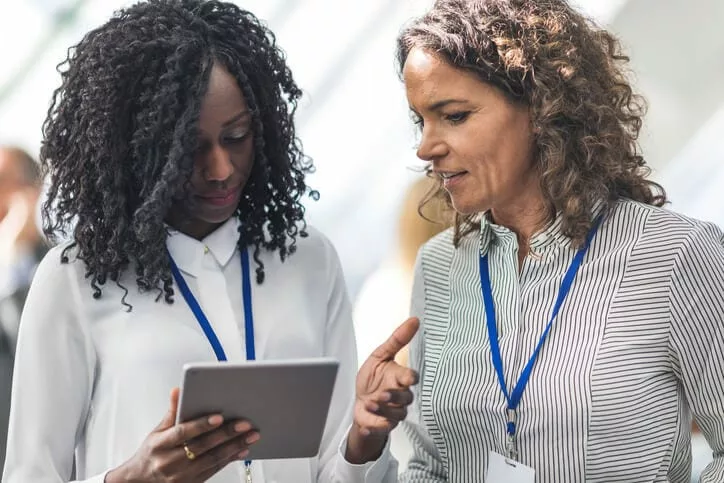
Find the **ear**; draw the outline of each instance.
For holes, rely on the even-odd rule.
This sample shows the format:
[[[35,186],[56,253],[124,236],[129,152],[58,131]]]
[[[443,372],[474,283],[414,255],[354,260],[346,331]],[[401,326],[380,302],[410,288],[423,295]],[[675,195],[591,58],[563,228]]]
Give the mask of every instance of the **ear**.
[[[532,117],[531,118],[531,131],[536,135],[540,134],[541,130],[540,124],[537,120]]]
[[[540,124],[537,118],[533,112],[530,106],[528,106],[528,116],[530,120],[530,124],[531,132],[535,134],[536,135],[540,133],[541,129]]]

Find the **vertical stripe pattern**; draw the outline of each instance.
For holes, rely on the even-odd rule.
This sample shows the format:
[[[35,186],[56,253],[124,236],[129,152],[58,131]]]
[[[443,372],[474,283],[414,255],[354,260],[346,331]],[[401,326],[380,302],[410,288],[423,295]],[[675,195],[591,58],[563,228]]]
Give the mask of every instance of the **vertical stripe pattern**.
[[[689,483],[691,470],[690,429],[692,413],[716,452],[724,453],[724,234],[717,227],[661,209],[626,200],[618,202],[605,217],[541,351],[519,407],[517,427],[519,459],[536,470],[536,483],[582,482],[654,482]],[[480,238],[467,237],[456,250],[449,231],[427,243],[419,256],[413,314],[421,317],[423,330],[411,347],[411,363],[422,375],[412,414],[404,426],[415,450],[409,469],[401,475],[401,482],[483,482],[490,450],[505,453],[505,402],[491,361],[478,268],[479,253],[488,253],[504,373],[509,390],[513,387],[545,328],[563,277],[576,252],[561,231],[559,219],[531,240],[531,252],[518,271],[516,234],[483,220]],[[724,481],[724,459],[716,458],[701,477],[703,482]]]

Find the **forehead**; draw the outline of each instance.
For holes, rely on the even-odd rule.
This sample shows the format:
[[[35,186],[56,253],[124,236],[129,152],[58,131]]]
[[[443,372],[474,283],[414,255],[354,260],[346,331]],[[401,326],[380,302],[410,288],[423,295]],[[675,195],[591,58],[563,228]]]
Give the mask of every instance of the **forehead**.
[[[420,48],[413,48],[410,52],[403,67],[403,76],[408,97],[410,104],[417,108],[422,108],[424,104],[445,98],[469,98],[483,93],[487,86],[472,73],[452,66],[440,56]]]
[[[223,123],[229,119],[237,115],[242,111],[248,110],[248,105],[235,77],[221,64],[217,62],[212,68],[209,79],[207,88],[202,101],[200,116],[200,121],[201,125]]]

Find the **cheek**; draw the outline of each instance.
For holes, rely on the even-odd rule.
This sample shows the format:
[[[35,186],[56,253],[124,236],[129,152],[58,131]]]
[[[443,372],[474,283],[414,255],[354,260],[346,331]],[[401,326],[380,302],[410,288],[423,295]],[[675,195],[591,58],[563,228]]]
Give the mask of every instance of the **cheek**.
[[[459,153],[465,158],[467,170],[473,173],[477,190],[477,195],[494,196],[492,197],[505,196],[512,191],[517,191],[519,186],[524,183],[533,169],[530,140],[521,135],[507,136],[500,135],[490,136],[476,136],[470,135],[465,146],[458,145],[464,152]]]
[[[203,177],[202,170],[195,167],[192,172],[190,177],[187,182],[183,185],[181,189],[182,193],[186,195],[195,193],[199,191],[203,187],[204,183]]]
[[[202,186],[204,180],[204,176],[203,174],[207,161],[202,153],[195,153],[193,160],[193,167],[190,176],[187,181],[182,188],[186,190],[193,190],[198,187]]]
[[[254,151],[252,142],[250,140],[232,151],[232,158],[235,169],[238,173],[244,177],[248,177],[252,169],[254,162]]]
[[[239,174],[245,177],[249,176],[252,170],[254,162],[253,156],[247,156],[237,156],[235,160],[235,168]]]
[[[526,131],[514,130],[510,130],[505,133],[501,133],[492,140],[481,147],[483,154],[484,163],[503,180],[514,180],[524,176],[533,168],[533,149],[532,140]]]

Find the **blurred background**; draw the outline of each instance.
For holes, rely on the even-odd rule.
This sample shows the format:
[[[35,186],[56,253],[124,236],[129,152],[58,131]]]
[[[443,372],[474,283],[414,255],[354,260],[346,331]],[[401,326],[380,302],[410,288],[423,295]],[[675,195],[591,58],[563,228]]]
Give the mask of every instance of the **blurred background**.
[[[409,286],[409,252],[440,227],[419,226],[420,235],[407,239],[412,208],[420,194],[420,163],[414,156],[415,135],[394,63],[395,38],[402,24],[431,5],[431,0],[240,0],[236,2],[266,20],[274,32],[305,95],[298,114],[298,132],[307,153],[315,160],[317,170],[308,183],[322,194],[319,202],[307,202],[310,223],[324,231],[339,250],[352,299],[357,302],[354,315],[363,356],[405,316]],[[655,180],[663,183],[672,198],[672,209],[724,226],[724,37],[719,29],[724,20],[724,0],[577,0],[576,5],[620,36],[631,58],[634,80],[650,106],[641,143]],[[40,129],[52,92],[60,82],[54,67],[65,58],[67,48],[77,42],[84,32],[105,21],[114,10],[133,2],[117,0],[3,0],[0,4],[0,145],[15,144],[37,157],[41,135]],[[695,440],[695,466],[705,464],[710,451]]]

